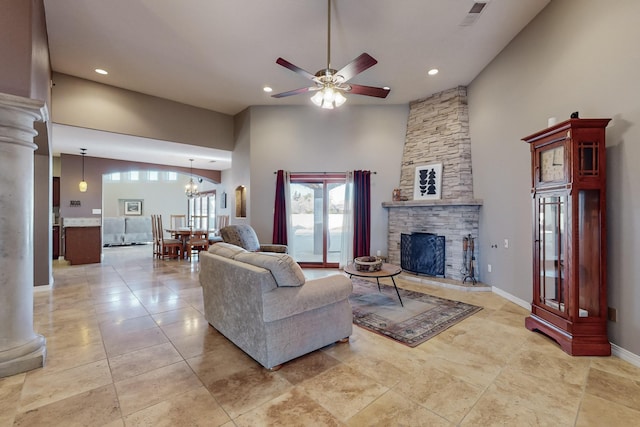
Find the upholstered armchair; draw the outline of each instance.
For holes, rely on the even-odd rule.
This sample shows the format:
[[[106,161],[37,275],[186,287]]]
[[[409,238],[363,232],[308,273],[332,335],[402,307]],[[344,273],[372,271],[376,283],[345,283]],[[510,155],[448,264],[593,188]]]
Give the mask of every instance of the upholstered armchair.
[[[260,244],[254,229],[250,225],[244,224],[237,224],[235,225],[229,225],[221,229],[220,232],[224,242],[239,246],[248,251],[255,252],[268,252],[287,253],[288,249],[286,245],[274,244]]]

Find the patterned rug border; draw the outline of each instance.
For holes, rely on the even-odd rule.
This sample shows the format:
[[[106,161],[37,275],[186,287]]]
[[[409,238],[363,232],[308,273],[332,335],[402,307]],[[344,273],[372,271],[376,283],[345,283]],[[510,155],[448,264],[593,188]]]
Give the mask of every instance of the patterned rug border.
[[[349,297],[352,307],[354,324],[375,333],[410,347],[416,347],[463,320],[480,311],[483,307],[431,295],[425,293],[398,288],[403,301],[412,299],[439,306],[416,315],[402,322],[397,323],[375,313],[364,311],[354,303],[354,299],[365,294],[355,293],[356,283],[360,284],[373,292],[379,293],[376,283],[364,279],[353,277],[354,293]],[[397,301],[397,296],[393,286],[380,283],[380,287],[387,293],[392,294]],[[433,324],[425,328],[425,322]]]

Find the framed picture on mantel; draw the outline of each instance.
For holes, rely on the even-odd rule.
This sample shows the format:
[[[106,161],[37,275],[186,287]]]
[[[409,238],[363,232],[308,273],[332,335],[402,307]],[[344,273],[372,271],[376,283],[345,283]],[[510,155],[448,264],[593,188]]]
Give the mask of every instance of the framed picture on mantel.
[[[414,186],[414,200],[433,200],[441,198],[442,165],[442,163],[436,163],[434,164],[418,166],[415,171]]]

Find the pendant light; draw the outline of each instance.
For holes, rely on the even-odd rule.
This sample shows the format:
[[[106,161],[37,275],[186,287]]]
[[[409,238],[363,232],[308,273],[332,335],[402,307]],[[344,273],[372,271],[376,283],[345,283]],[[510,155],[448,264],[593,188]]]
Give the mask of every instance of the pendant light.
[[[84,161],[86,153],[86,148],[81,148],[82,162],[82,180],[79,184],[79,191],[82,192],[86,192],[87,190],[87,182],[85,181],[84,172]]]
[[[185,187],[185,193],[188,198],[193,198],[197,196],[198,194],[197,190],[197,186],[194,181],[193,179],[192,164],[194,160],[195,159],[189,159],[190,163],[190,178],[189,182]]]

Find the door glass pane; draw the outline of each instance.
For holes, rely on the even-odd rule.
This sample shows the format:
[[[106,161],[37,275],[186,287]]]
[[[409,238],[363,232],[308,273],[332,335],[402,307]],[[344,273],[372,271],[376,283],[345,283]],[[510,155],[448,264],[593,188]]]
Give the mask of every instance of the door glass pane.
[[[578,259],[579,267],[578,271],[579,317],[600,316],[601,261],[600,256],[601,243],[600,238],[601,234],[600,225],[600,198],[599,190],[580,190],[578,196],[578,223],[580,239],[578,241]]]
[[[329,205],[329,217],[327,243],[328,241],[327,262],[332,263],[339,263],[342,249],[342,231],[344,208],[345,183],[328,183]]]
[[[290,187],[291,201],[291,223],[294,230],[293,257],[297,262],[323,262],[323,220],[322,222],[323,213],[322,209],[323,203],[323,185],[318,183],[291,183]]]
[[[564,203],[561,197],[552,196],[550,197],[540,197],[539,202],[539,245],[540,303],[564,313],[567,309],[565,304],[563,252],[564,220]]]

